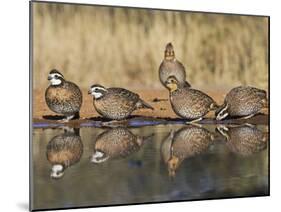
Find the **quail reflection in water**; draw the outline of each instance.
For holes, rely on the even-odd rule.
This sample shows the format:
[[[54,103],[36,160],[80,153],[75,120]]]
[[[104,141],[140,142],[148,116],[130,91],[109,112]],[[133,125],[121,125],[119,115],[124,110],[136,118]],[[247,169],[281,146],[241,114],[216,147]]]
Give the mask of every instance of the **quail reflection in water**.
[[[107,130],[108,131],[103,132],[96,138],[94,148],[94,152],[91,158],[91,162],[96,163],[101,163],[107,161],[110,157],[111,159],[115,158],[126,157],[135,152],[139,151],[139,150],[146,141],[150,140],[153,135],[154,134],[147,136],[142,136],[134,135],[131,131],[126,128],[120,127],[116,128],[115,128]]]
[[[217,127],[217,131],[226,138],[227,142],[226,144],[232,152],[245,156],[246,156],[259,152],[263,150],[267,147],[268,138],[268,134],[269,133],[260,131],[257,127],[253,125],[245,124],[246,125],[229,126],[221,125]]]
[[[170,178],[171,177],[175,177],[176,171],[180,165],[185,159],[201,153],[207,150],[210,144],[214,141],[214,137],[213,133],[209,132],[207,129],[195,126],[187,126],[189,127],[184,127],[175,132],[172,130],[168,136],[162,141],[161,148],[161,154],[164,161],[167,165]]]
[[[52,138],[49,142],[47,146],[47,150],[46,153],[48,161],[52,164],[52,167],[50,176],[53,178],[58,179],[62,177],[63,177],[65,170],[69,167],[79,162],[83,152],[83,144],[81,138],[79,134],[79,129],[73,129],[66,127],[68,128],[64,128],[65,132]]]

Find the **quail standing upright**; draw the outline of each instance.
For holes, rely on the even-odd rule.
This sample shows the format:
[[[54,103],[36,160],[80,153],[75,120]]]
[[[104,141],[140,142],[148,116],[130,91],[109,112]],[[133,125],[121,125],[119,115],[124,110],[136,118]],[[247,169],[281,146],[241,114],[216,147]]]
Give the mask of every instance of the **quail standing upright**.
[[[142,108],[149,109],[153,110],[153,107],[140,98],[139,95],[126,89],[122,88],[106,88],[103,86],[96,84],[90,87],[88,94],[91,94],[93,97],[93,103],[96,110],[99,114],[106,118],[114,120],[121,120],[126,118],[135,110]]]
[[[212,110],[216,110],[218,106],[217,105],[216,103],[211,97],[204,93],[198,90],[187,87],[181,87],[179,82],[175,76],[170,76],[166,81],[165,83],[170,93],[170,101],[172,108],[177,115],[184,118],[189,119],[190,123],[195,122],[202,120],[205,115],[210,111]]]
[[[249,118],[255,115],[263,108],[267,107],[267,103],[268,103],[266,95],[266,91],[256,88],[248,86],[240,86],[232,89],[226,96],[224,100],[224,104],[216,111],[216,119],[219,120],[225,119],[227,116],[234,117],[241,117],[245,119]]]
[[[79,117],[79,113],[82,103],[82,93],[78,86],[72,82],[65,80],[64,76],[58,71],[58,70],[55,69],[51,70],[48,76],[48,80],[50,81],[50,84],[45,93],[45,100],[48,106],[53,112],[63,115],[67,117],[62,121],[68,121],[76,117]]]
[[[159,77],[162,84],[167,88],[167,87],[165,83],[169,76],[175,76],[179,83],[179,86],[182,87],[190,87],[190,85],[186,80],[186,73],[185,68],[182,63],[178,61],[175,57],[175,54],[174,49],[172,43],[168,43],[166,46],[164,54],[164,59],[160,65],[159,70]]]

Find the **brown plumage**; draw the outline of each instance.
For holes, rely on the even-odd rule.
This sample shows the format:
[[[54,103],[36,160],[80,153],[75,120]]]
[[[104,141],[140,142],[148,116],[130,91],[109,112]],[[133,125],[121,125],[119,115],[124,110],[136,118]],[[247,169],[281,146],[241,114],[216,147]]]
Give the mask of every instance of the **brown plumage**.
[[[167,163],[169,175],[173,177],[175,175],[176,171],[180,165],[185,159],[202,153],[207,150],[209,146],[214,140],[214,135],[206,129],[204,128],[193,126],[187,126],[189,127],[184,127],[175,132],[173,131],[164,139],[161,145],[161,153],[163,160]]]
[[[78,86],[70,81],[66,81],[63,76],[60,72],[54,69],[49,74],[48,81],[49,79],[51,83],[50,86],[46,89],[45,96],[45,100],[48,106],[52,111],[56,113],[65,115],[66,117],[65,121],[67,121],[75,117],[75,116],[79,116],[79,112],[82,104],[82,93]]]
[[[186,87],[184,86],[190,87],[190,85],[187,81],[186,83],[186,73],[185,68],[182,63],[178,61],[175,57],[175,54],[174,49],[172,43],[168,43],[166,46],[164,55],[164,59],[160,65],[159,70],[159,78],[162,84],[167,88],[166,84],[165,83],[169,76],[174,76],[177,78],[180,87]]]
[[[217,105],[216,103],[211,97],[204,93],[198,90],[186,87],[179,87],[178,81],[177,80],[174,76],[170,76],[167,80],[165,84],[169,88],[170,94],[170,102],[173,109],[176,114],[181,117],[191,120],[201,120],[209,111],[217,109]]]
[[[261,151],[267,147],[268,137],[268,133],[264,132],[263,132],[258,129],[253,125],[227,126],[222,125],[217,127],[217,129],[220,133],[222,135],[226,138],[227,142],[227,145],[231,151],[240,155],[244,156],[248,156],[250,155]]]
[[[152,109],[154,108],[140,98],[139,95],[123,88],[106,88],[100,85],[92,85],[88,93],[94,96],[93,101],[94,106],[97,112],[104,117],[115,120],[121,120],[126,118],[135,110],[142,108]]]
[[[112,159],[126,157],[135,152],[139,151],[139,150],[146,140],[147,140],[152,136],[144,137],[138,136],[133,134],[131,131],[126,128],[124,128],[118,127],[120,128],[116,128],[110,129],[100,134],[95,141],[94,152],[94,153],[91,158],[91,161],[95,163],[101,163],[106,161],[110,158]]]
[[[48,161],[52,164],[52,168],[51,177],[56,178],[61,178],[64,174],[65,169],[73,165],[79,161],[82,155],[83,151],[83,144],[80,136],[79,135],[79,129],[71,130],[69,130],[64,133],[60,135],[58,135],[52,138],[48,144],[47,147],[46,153]]]
[[[217,120],[221,120],[227,117],[227,116],[234,117],[240,117],[249,118],[253,116],[258,113],[261,109],[267,107],[267,102],[266,91],[256,88],[248,86],[240,86],[234,88],[227,94],[225,98],[224,103],[216,112],[216,118]]]

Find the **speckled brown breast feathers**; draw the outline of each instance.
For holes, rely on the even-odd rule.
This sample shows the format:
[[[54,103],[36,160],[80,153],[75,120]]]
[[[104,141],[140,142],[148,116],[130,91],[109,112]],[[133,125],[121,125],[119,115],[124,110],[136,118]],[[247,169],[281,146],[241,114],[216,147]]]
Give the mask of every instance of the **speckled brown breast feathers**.
[[[194,89],[186,88],[180,88],[170,93],[170,98],[172,107],[176,114],[182,117],[189,119],[194,119],[202,117],[208,113],[216,104],[212,98],[200,91]]]
[[[128,90],[121,88],[108,88],[104,95],[100,98],[96,99],[94,97],[94,106],[98,113],[107,118],[116,120],[120,120],[126,118],[135,110],[141,108],[147,108],[154,109],[146,103],[141,99],[140,99],[139,95],[132,92]]]
[[[69,115],[77,113],[80,109],[82,104],[82,93],[78,87],[78,86],[71,82],[65,81],[62,85],[54,86],[50,85],[47,89],[45,95],[46,102],[49,108],[53,111],[60,114]]]

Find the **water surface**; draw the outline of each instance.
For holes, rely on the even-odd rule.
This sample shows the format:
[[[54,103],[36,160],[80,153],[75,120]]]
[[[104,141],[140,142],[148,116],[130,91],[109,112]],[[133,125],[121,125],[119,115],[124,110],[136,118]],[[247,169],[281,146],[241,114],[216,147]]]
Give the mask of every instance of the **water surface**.
[[[33,209],[47,209],[67,207],[94,206],[151,202],[158,202],[180,200],[191,200],[213,198],[268,195],[268,138],[266,125],[234,127],[229,130],[223,128],[217,129],[215,125],[203,125],[202,129],[195,126],[177,125],[159,125],[131,128],[103,128],[85,127],[78,129],[46,129],[36,128],[33,132],[33,176],[32,185],[34,194],[32,204]],[[232,133],[228,138],[224,132]],[[57,171],[59,167],[64,167],[62,171]],[[51,168],[57,165],[54,172]]]

